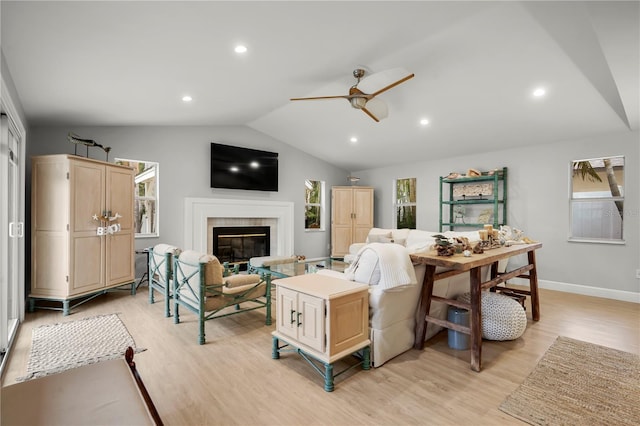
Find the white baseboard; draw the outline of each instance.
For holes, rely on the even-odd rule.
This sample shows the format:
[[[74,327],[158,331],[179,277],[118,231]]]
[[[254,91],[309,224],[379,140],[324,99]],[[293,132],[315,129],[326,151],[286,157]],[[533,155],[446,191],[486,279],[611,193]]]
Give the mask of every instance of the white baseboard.
[[[544,280],[539,280],[538,283],[539,288],[584,295],[611,299],[629,302],[640,303],[640,293],[636,292],[624,291],[612,289],[594,287],[567,283]],[[508,282],[518,285],[528,285],[528,280],[519,278],[513,279]]]

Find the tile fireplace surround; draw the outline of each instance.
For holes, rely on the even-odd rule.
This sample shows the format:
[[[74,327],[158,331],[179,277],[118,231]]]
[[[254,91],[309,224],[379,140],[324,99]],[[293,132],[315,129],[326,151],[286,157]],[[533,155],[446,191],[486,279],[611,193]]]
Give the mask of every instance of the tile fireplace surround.
[[[286,256],[292,255],[294,251],[294,229],[293,202],[279,201],[247,200],[204,198],[185,198],[184,223],[184,249],[189,248],[202,252],[210,252],[212,245],[212,226],[270,226],[271,240],[271,255]]]

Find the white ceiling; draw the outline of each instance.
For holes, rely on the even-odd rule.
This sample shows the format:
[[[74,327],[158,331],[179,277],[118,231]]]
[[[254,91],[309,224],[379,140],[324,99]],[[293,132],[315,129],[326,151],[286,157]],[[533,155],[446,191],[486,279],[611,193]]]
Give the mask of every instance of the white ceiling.
[[[544,2],[434,1],[274,2],[270,1],[112,2],[1,1],[1,46],[30,125],[96,126],[101,125],[246,125],[350,171],[400,163],[581,138],[586,136],[638,129],[640,95],[639,2]],[[352,70],[361,67],[372,73],[399,67],[416,74],[414,78],[378,96],[389,105],[389,118],[377,123],[343,99],[293,102],[288,98],[346,94],[354,81]],[[533,99],[531,91],[540,84],[548,89],[545,98]],[[232,50],[238,42],[250,49],[242,57]],[[195,99],[188,105],[180,99],[188,93]],[[419,125],[421,117],[431,120],[426,128]],[[355,145],[349,141],[353,135],[360,139]]]

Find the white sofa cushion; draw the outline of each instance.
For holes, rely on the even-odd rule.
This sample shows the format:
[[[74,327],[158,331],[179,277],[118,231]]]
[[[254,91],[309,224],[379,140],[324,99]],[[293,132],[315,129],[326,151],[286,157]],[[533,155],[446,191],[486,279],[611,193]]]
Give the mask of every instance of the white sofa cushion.
[[[406,246],[411,253],[424,252],[430,250],[435,242],[435,238],[432,236],[439,234],[436,232],[420,230],[411,230],[408,235],[407,239]]]
[[[377,285],[380,280],[380,276],[379,257],[373,250],[364,250],[360,255],[358,264],[354,272],[354,281],[371,285]]]
[[[412,229],[404,228],[402,229],[393,229],[392,232],[392,237],[397,240],[406,240],[408,237],[411,231],[413,231]]]
[[[361,249],[356,258],[345,271],[348,279],[373,285],[378,285],[383,289],[388,289],[397,287],[417,284],[415,276],[415,272],[407,249],[403,246],[396,244],[370,243]],[[376,267],[378,270],[379,278],[377,278],[377,284],[373,282],[376,272]]]
[[[368,243],[377,242],[382,238],[389,238],[393,235],[392,234],[391,230],[387,229],[375,228],[371,228],[367,236],[366,242]]]

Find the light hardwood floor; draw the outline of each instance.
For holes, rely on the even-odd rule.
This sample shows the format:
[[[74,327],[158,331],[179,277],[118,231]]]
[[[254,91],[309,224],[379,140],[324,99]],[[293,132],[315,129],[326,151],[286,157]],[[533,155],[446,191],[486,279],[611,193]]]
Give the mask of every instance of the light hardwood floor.
[[[124,292],[109,293],[79,307],[65,318],[58,312],[40,310],[26,315],[10,357],[2,386],[10,385],[26,372],[32,329],[40,325],[74,320],[101,314],[118,313],[139,346],[148,349],[135,357],[138,368],[162,418],[166,425],[457,425],[515,425],[524,423],[500,411],[497,407],[527,376],[551,344],[561,335],[636,353],[640,353],[640,305],[541,289],[541,321],[530,322],[524,335],[514,342],[483,342],[482,370],[479,374],[469,369],[469,352],[448,349],[446,330],[429,341],[423,351],[410,350],[378,368],[367,371],[353,369],[337,378],[335,391],[329,394],[323,390],[322,378],[297,354],[286,354],[279,360],[271,359],[271,332],[275,326],[265,327],[263,311],[255,311],[208,322],[206,326],[207,344],[197,345],[197,325],[194,314],[181,311],[182,324],[174,325],[173,318],[164,318],[162,303],[148,304],[146,286],[133,297]]]

